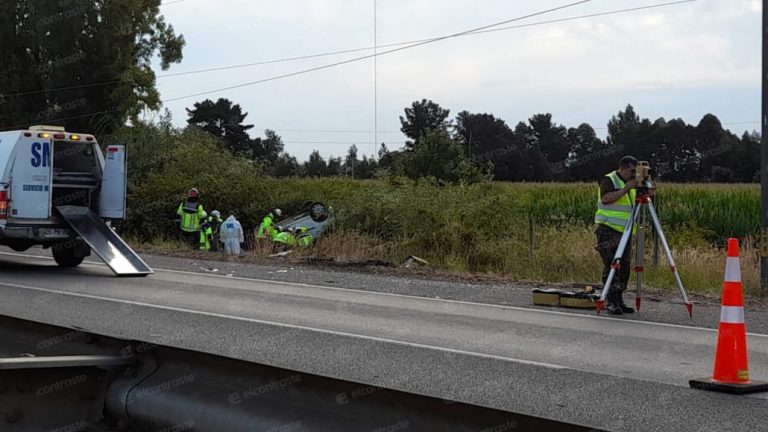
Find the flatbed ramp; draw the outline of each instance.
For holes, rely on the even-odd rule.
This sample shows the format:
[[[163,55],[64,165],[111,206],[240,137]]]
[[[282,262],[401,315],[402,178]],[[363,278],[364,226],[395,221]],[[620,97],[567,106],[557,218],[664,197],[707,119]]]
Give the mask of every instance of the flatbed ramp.
[[[100,218],[94,211],[87,207],[75,206],[57,206],[56,209],[72,228],[109,267],[117,276],[145,276],[153,273],[152,269],[108,226]]]

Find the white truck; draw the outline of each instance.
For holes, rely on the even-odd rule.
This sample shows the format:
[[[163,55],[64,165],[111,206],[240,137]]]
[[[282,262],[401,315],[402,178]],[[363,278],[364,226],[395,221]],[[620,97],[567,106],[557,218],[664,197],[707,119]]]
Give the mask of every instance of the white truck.
[[[23,251],[35,245],[50,248],[57,264],[64,267],[77,267],[92,250],[119,276],[146,275],[153,272],[144,262],[109,226],[109,221],[125,218],[126,187],[127,177],[125,147],[121,145],[106,146],[106,157],[94,135],[67,132],[62,126],[32,126],[25,130],[0,132],[0,245],[5,245],[16,251]]]

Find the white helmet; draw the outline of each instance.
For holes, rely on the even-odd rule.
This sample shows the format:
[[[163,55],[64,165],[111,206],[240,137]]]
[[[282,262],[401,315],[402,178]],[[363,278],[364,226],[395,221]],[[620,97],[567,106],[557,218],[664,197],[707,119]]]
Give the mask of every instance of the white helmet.
[[[210,215],[216,218],[220,218],[221,215],[219,211],[217,210],[213,210]]]
[[[274,211],[274,213],[276,217],[280,217],[282,216],[282,212],[281,209],[277,208]]]

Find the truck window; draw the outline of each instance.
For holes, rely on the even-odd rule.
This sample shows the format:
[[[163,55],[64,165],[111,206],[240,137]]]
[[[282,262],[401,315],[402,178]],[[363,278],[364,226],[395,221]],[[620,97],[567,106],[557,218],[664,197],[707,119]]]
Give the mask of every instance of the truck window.
[[[94,152],[93,144],[84,142],[70,142],[58,141],[54,143],[53,166],[54,176],[69,175],[83,176],[84,175],[97,176],[97,158]]]
[[[57,206],[70,205],[91,207],[100,177],[100,171],[96,154],[92,143],[85,142],[55,141],[53,149],[53,178],[52,205]]]

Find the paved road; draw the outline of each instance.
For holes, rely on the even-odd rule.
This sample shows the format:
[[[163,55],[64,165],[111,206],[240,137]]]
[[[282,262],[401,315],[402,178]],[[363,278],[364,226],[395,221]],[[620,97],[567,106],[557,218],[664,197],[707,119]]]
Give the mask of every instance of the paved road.
[[[117,279],[102,265],[87,264],[76,270],[60,270],[47,259],[0,254],[0,314],[83,328],[112,336],[146,340],[330,376],[446,398],[612,430],[662,430],[671,425],[658,419],[661,410],[679,414],[683,402],[692,416],[679,415],[678,430],[726,430],[744,428],[768,430],[768,394],[742,398],[687,390],[687,380],[709,375],[717,332],[710,329],[384,293],[156,269],[156,274],[142,279]],[[768,378],[768,335],[749,334],[751,376]],[[583,404],[593,405],[593,414],[585,413]],[[713,420],[720,413],[730,419]]]
[[[188,271],[206,274],[218,274],[277,281],[339,287],[358,290],[501,305],[523,307],[531,309],[554,310],[575,314],[594,315],[594,310],[584,310],[543,306],[531,305],[531,286],[501,281],[477,283],[458,280],[445,275],[439,280],[434,279],[435,275],[420,273],[418,269],[395,269],[372,266],[368,267],[356,267],[294,263],[278,259],[266,260],[256,263],[223,257],[211,254],[192,260],[172,256],[142,255],[152,267]],[[720,315],[719,298],[691,296],[697,302],[691,319],[676,293],[663,294],[647,292],[643,304],[642,313],[622,316],[621,320],[635,320],[711,328],[717,328]],[[768,334],[768,307],[760,306],[758,302],[753,302],[746,307],[747,328],[752,332]],[[633,292],[626,295],[628,303],[634,304]]]

